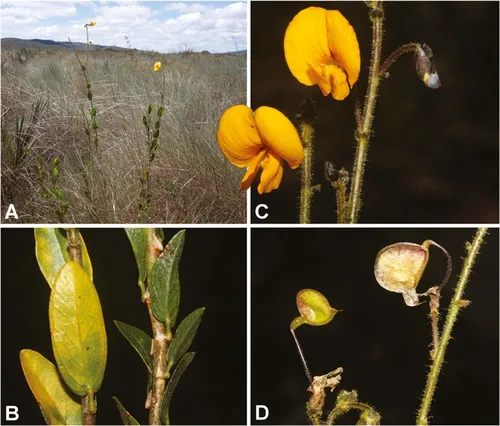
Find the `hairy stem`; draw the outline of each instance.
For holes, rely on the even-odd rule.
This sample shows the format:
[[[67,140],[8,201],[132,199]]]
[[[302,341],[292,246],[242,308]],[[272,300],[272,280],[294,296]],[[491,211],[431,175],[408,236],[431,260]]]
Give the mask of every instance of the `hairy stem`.
[[[304,149],[304,159],[301,166],[302,176],[302,180],[300,200],[300,224],[306,224],[310,223],[310,213],[313,190],[311,185],[312,177],[313,140],[314,136],[313,128],[310,124],[304,123],[299,124],[299,130]]]
[[[357,147],[353,169],[347,216],[348,223],[357,223],[361,204],[361,200],[363,177],[366,160],[376,101],[380,80],[380,67],[382,47],[384,13],[382,0],[374,1],[370,8],[370,18],[372,22],[372,50],[367,92],[363,114],[361,128],[361,132],[356,132]]]
[[[451,302],[441,336],[431,368],[428,375],[425,391],[421,403],[417,418],[417,425],[428,425],[428,415],[439,376],[453,327],[457,319],[459,311],[469,303],[462,299],[463,294],[471,273],[473,266],[478,255],[480,248],[487,233],[487,228],[479,228],[476,233],[472,244],[467,243],[466,248],[468,252],[463,264],[459,279],[455,288],[455,293]]]
[[[360,402],[353,402],[344,405],[335,407],[330,413],[327,419],[326,425],[333,425],[336,420],[342,415],[346,413],[351,410],[355,409],[361,411],[362,417],[363,422],[357,424],[379,424],[381,419],[380,414],[373,409],[370,405]]]
[[[392,64],[396,62],[398,58],[407,53],[414,53],[421,45],[417,43],[409,43],[399,47],[393,52],[389,56],[383,63],[380,68],[380,77],[385,79],[385,75]]]

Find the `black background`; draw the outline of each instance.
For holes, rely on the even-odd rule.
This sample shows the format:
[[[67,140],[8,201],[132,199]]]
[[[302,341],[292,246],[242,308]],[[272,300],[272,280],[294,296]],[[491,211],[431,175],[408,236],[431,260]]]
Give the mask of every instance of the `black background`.
[[[499,54],[499,2],[388,2],[385,7],[383,59],[399,46],[409,42],[425,42],[432,48],[442,85],[438,90],[427,89],[417,76],[412,55],[405,55],[390,68],[391,77],[381,83],[365,175],[363,202],[360,223],[498,223],[498,178]],[[366,90],[371,40],[371,28],[367,8],[363,2],[252,2],[251,7],[251,96],[253,109],[265,105],[277,108],[290,118],[295,117],[300,103],[309,95],[316,103],[318,114],[313,168],[315,175],[313,184],[321,183],[323,190],[314,197],[312,209],[312,221],[316,223],[335,223],[335,193],[324,177],[324,162],[328,160],[351,171],[355,151],[353,105],[353,94],[341,102],[323,96],[317,86],[308,87],[301,84],[292,76],[286,64],[283,51],[283,39],[288,24],[299,11],[312,5],[340,10],[353,26],[357,34],[361,52],[361,75],[356,85],[362,98]],[[297,223],[301,172],[286,168],[284,179],[278,190],[259,197],[254,183],[252,191],[252,205],[266,203],[270,208],[267,223]],[[252,222],[264,222],[254,217]]]
[[[202,306],[207,307],[191,349],[197,352],[195,358],[181,379],[172,399],[170,417],[173,424],[246,424],[246,229],[188,229],[180,266],[181,294],[179,321],[195,309]],[[111,321],[117,319],[140,328],[151,335],[151,327],[146,308],[141,302],[137,279],[137,269],[133,252],[123,229],[81,229],[93,264],[95,284],[101,301],[108,340],[108,360],[103,384],[97,395],[98,407],[97,424],[122,424],[112,396],[117,396],[123,404],[141,424],[147,424],[147,411],[143,408],[146,396],[147,374],[141,359]],[[18,405],[21,424],[43,424],[44,420],[25,380],[19,360],[19,350],[26,348],[36,350],[53,362],[48,315],[49,287],[39,269],[35,256],[33,229],[4,230],[2,236],[2,406]],[[165,233],[165,243],[177,232],[169,228]],[[2,424],[6,423],[2,407]]]
[[[289,327],[290,323],[298,314],[295,301],[296,293],[303,288],[313,288],[323,293],[334,308],[343,310],[328,325],[320,327],[302,326],[296,332],[313,376],[324,374],[340,366],[345,370],[338,390],[327,396],[325,413],[331,410],[339,389],[358,389],[360,401],[374,405],[382,414],[382,424],[414,424],[427,376],[431,335],[427,303],[413,308],[406,306],[401,295],[384,290],[374,279],[373,266],[377,251],[390,244],[403,241],[419,243],[431,239],[444,246],[452,256],[454,264],[451,278],[442,294],[441,327],[461,269],[465,241],[471,241],[475,231],[471,229],[350,229],[258,229],[252,231],[252,407],[259,403],[269,407],[271,416],[265,421],[255,421],[255,412],[252,408],[253,424],[308,424],[305,406],[309,394],[306,390],[308,384]],[[459,316],[454,328],[431,409],[430,424],[498,424],[499,420],[499,337],[499,248],[498,229],[493,229],[487,237],[464,295],[472,303]],[[446,259],[439,249],[431,247],[429,263],[417,290],[422,293],[429,287],[440,283],[446,269]],[[340,424],[355,424],[359,416],[350,414],[340,418]]]

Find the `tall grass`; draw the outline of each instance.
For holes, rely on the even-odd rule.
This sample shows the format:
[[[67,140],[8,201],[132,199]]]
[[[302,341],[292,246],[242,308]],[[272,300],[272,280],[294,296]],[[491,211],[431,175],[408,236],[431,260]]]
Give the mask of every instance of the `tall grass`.
[[[48,174],[55,158],[60,158],[60,171],[57,184],[69,206],[64,221],[79,223],[138,223],[141,186],[140,178],[149,155],[142,117],[150,103],[159,103],[161,84],[159,75],[151,70],[155,61],[163,62],[162,72],[166,73],[165,106],[158,149],[151,171],[151,205],[148,221],[152,223],[240,223],[245,221],[245,195],[238,189],[241,172],[227,162],[218,149],[216,135],[219,117],[229,106],[246,101],[246,58],[242,56],[196,53],[160,54],[151,52],[111,51],[92,51],[86,73],[92,83],[93,102],[98,112],[99,134],[99,155],[92,154],[85,131],[85,114],[88,110],[87,88],[73,52],[64,50],[39,51],[24,61],[20,61],[15,51],[2,51],[2,212],[12,202],[22,222],[47,223],[58,221],[55,202],[52,198],[40,196],[43,191],[38,170],[45,165]],[[29,150],[21,163],[15,159],[20,136],[17,122],[24,117],[24,128],[30,128]],[[89,154],[96,163],[89,189],[85,177]],[[32,112],[41,101],[46,107],[35,117]]]

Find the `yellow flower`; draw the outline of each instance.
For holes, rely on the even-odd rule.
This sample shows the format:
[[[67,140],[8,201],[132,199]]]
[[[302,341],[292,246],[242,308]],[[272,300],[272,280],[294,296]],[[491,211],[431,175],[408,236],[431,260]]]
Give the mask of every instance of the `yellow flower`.
[[[262,167],[262,172],[258,190],[259,194],[267,193],[279,187],[283,174],[283,159],[287,162],[292,169],[298,168],[304,157],[303,147],[296,129],[287,117],[276,109],[265,106],[259,108],[254,112],[248,107],[244,105],[236,105],[225,111],[220,120],[217,138],[220,148],[228,160],[233,164],[241,168],[248,167],[247,171],[241,182],[240,189],[247,190]]]
[[[333,98],[339,100],[345,99],[358,79],[360,71],[360,53],[358,41],[354,29],[343,15],[337,10],[328,10],[318,7],[310,7],[299,12],[289,24],[285,34],[284,43],[284,49],[286,61],[291,72],[300,83],[310,86],[317,84],[325,97],[331,93]]]
[[[154,66],[154,71],[160,71],[161,67],[161,62],[156,62]]]
[[[95,21],[91,21],[89,25],[90,26],[95,26],[96,24],[96,22]]]

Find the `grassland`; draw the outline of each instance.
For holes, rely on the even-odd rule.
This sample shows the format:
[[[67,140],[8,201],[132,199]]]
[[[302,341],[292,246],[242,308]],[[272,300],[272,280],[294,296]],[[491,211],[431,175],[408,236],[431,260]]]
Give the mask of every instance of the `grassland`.
[[[20,221],[28,223],[49,223],[62,221],[68,223],[240,223],[245,221],[245,194],[239,190],[241,171],[227,162],[217,147],[216,135],[219,118],[225,109],[235,104],[246,102],[246,56],[185,52],[170,54],[135,51],[111,51],[91,50],[86,69],[92,92],[92,101],[96,110],[98,145],[93,144],[86,132],[91,119],[87,85],[74,52],[66,49],[2,49],[1,91],[2,143],[1,147],[2,203],[2,217],[9,204],[14,204]],[[144,171],[149,161],[148,139],[143,120],[150,104],[159,104],[164,74],[165,78],[165,99],[158,147],[150,172],[150,202],[147,211],[140,208]],[[162,61],[162,72],[153,72],[153,63]],[[88,53],[79,51],[80,58],[86,63]]]

